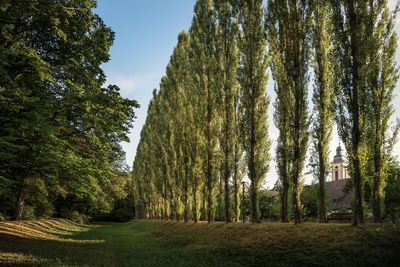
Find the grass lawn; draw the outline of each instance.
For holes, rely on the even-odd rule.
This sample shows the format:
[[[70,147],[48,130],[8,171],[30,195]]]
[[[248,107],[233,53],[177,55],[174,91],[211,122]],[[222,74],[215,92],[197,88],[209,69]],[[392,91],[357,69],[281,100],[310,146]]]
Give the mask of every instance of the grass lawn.
[[[78,225],[64,219],[0,223],[0,265],[24,264],[57,266],[61,265],[98,266],[249,266],[400,266],[400,226],[386,225],[368,225],[357,229],[346,224],[304,224],[300,226],[275,223],[257,225],[234,223],[227,225],[223,223],[200,224],[153,221],[133,221],[126,223],[100,223],[92,225]]]

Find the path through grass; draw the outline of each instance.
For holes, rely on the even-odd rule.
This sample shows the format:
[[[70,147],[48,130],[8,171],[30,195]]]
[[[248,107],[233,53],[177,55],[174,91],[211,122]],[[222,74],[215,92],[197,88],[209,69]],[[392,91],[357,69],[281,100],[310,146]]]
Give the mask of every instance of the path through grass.
[[[214,223],[210,225],[203,223],[198,224],[154,221],[133,221],[126,223],[105,223],[85,226],[76,224],[66,220],[41,220],[17,223],[13,222],[0,223],[0,264],[24,264],[56,266],[61,265],[96,266],[270,266],[400,266],[400,227],[391,225],[369,225],[358,229],[344,224],[304,224],[300,226],[289,224],[262,224],[256,225],[235,223],[227,225],[223,223]]]

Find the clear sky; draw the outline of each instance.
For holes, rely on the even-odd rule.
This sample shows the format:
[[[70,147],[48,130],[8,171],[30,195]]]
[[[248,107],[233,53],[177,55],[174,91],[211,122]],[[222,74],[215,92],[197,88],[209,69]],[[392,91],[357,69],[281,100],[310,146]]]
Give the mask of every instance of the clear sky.
[[[108,82],[119,86],[123,96],[137,100],[142,107],[136,111],[137,117],[130,135],[131,142],[122,144],[127,156],[127,165],[132,166],[140,136],[140,131],[145,121],[148,104],[152,96],[152,90],[159,87],[159,82],[164,73],[173,49],[177,42],[177,37],[180,31],[188,30],[192,19],[195,0],[98,0],[97,12],[103,19],[107,25],[111,27],[116,34],[114,45],[111,50],[111,60],[103,66]],[[273,111],[271,105],[269,111],[270,135],[273,145],[270,155],[275,156],[275,146],[278,133],[273,124]],[[266,179],[266,186],[272,187],[277,178],[274,162],[271,162],[271,167]],[[399,82],[394,103],[396,110],[395,116],[400,118],[400,109]],[[332,137],[331,148],[331,154],[332,158],[339,140],[336,134]],[[267,90],[273,101],[275,97],[273,90],[273,82],[270,78]],[[400,142],[395,148],[395,154],[400,155]],[[396,0],[389,0],[390,6],[394,6]],[[398,22],[395,29],[400,33],[400,26]],[[400,58],[400,49],[397,54],[398,62]]]
[[[111,27],[116,34],[114,44],[111,50],[111,60],[102,66],[110,82],[117,85],[121,88],[121,92],[125,97],[136,99],[142,107],[136,111],[137,117],[130,135],[131,142],[122,144],[127,156],[127,164],[131,166],[133,162],[140,136],[140,131],[145,121],[149,101],[152,96],[152,90],[159,87],[159,82],[164,73],[170,57],[177,42],[179,31],[188,30],[192,19],[195,0],[98,0],[97,12],[107,25]]]

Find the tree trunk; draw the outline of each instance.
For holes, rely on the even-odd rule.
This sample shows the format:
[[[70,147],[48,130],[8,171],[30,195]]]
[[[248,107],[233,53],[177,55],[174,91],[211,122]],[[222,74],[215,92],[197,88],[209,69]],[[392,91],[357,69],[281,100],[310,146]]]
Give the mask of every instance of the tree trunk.
[[[380,160],[379,163],[376,163],[376,168],[378,164],[378,169],[375,169],[374,181],[373,186],[374,186],[372,194],[373,208],[373,218],[375,223],[381,223],[382,221],[381,208],[381,202],[380,185],[381,181],[380,168]]]
[[[235,113],[234,116],[235,138],[234,143],[235,141],[234,148],[234,163],[233,161],[234,167],[233,179],[234,189],[234,203],[235,221],[238,222],[240,221],[240,195],[239,190],[240,192],[239,169],[239,164],[240,150],[238,138],[239,136],[240,130],[238,129],[239,125],[239,119],[238,117],[239,115],[238,100],[239,98],[237,93],[234,98],[234,109]]]
[[[224,210],[223,199],[224,191],[222,175],[223,171],[221,169],[221,173],[220,176],[221,176],[219,180],[219,186],[218,203],[218,219],[219,221],[223,221],[224,219]]]
[[[173,220],[177,217],[174,200],[175,198],[175,197],[174,193],[172,189],[172,184],[170,187],[170,216],[169,216],[171,220]]]
[[[382,126],[380,122],[380,117],[378,112],[376,112],[375,117],[375,133],[374,152],[373,150],[374,156],[374,176],[373,185],[372,198],[373,218],[375,223],[379,223],[382,222],[381,205],[381,195],[380,191],[382,175],[382,155],[381,151],[382,143],[381,139],[380,130]]]
[[[354,201],[354,218],[353,225],[356,226],[360,224],[364,224],[364,219],[362,201],[362,175],[360,155],[359,154],[361,138],[360,121],[359,85],[359,45],[358,40],[359,30],[358,19],[356,14],[354,1],[348,1],[349,17],[351,33],[351,52],[353,61],[352,68],[352,80],[353,94],[351,95],[352,107],[352,115],[353,119],[352,126],[352,156],[354,187],[355,198]]]
[[[198,212],[197,208],[198,206],[197,202],[198,202],[197,198],[198,190],[198,178],[196,175],[194,178],[194,186],[193,203],[193,213],[194,223],[197,223],[198,221]]]
[[[225,209],[225,223],[231,223],[230,210],[230,198],[229,179],[231,175],[231,168],[230,164],[231,160],[231,120],[232,122],[231,115],[231,104],[230,89],[228,85],[225,85],[225,126],[224,147],[224,183],[225,195],[224,199]]]
[[[256,144],[255,131],[255,106],[254,101],[252,98],[251,108],[251,112],[250,139],[250,159],[249,170],[251,183],[250,188],[251,188],[250,192],[251,202],[251,214],[252,222],[255,223],[259,223],[258,213],[257,200],[257,177],[255,165],[255,148]]]
[[[164,220],[168,220],[168,215],[167,208],[168,204],[167,199],[167,182],[165,177],[164,180],[164,194],[163,201],[164,207],[163,218]]]
[[[202,203],[201,218],[202,220],[206,220],[207,218],[207,213],[206,215],[207,211],[206,208],[207,206],[206,201],[207,197],[206,188],[207,187],[203,186],[202,195]]]
[[[189,175],[188,164],[186,161],[185,167],[186,165],[185,176],[184,194],[184,222],[188,222],[189,220],[190,213],[189,200]],[[185,156],[186,160],[188,159]]]
[[[207,131],[206,135],[207,141],[207,200],[208,204],[207,209],[207,219],[210,224],[213,220],[212,212],[213,206],[213,195],[212,197],[213,186],[212,177],[213,173],[212,166],[212,150],[211,145],[212,147],[211,140],[211,118],[212,120],[211,111],[211,104],[210,93],[210,89],[207,90],[208,95],[207,114]]]
[[[212,208],[214,204],[213,203],[212,189],[212,185],[211,178],[208,179],[207,188],[208,189],[207,196],[207,219],[208,223],[211,223],[213,220]]]
[[[255,183],[251,183],[251,196],[252,214],[252,222],[254,223],[258,223],[261,221],[259,221],[257,209],[258,209],[257,204],[257,188]]]
[[[299,138],[300,132],[300,111],[298,110],[296,112],[296,120],[295,125],[297,134],[295,138],[294,157],[294,162],[293,185],[293,198],[294,220],[295,224],[300,224],[301,222],[301,208],[299,191],[300,173],[301,158],[301,154],[300,149],[301,151],[301,146]],[[299,108],[299,105],[297,105],[296,109],[300,109]]]
[[[364,224],[364,219],[362,203],[362,192],[361,175],[361,171],[360,160],[358,155],[357,154],[353,160],[354,172],[354,196],[355,194],[354,203],[354,219],[353,224],[354,226],[358,226],[360,224]]]
[[[240,208],[239,191],[238,172],[237,153],[237,144],[235,144],[235,154],[234,159],[235,157],[234,168],[233,178],[234,190],[234,201],[235,221],[238,222],[239,222],[240,218]]]
[[[319,175],[319,205],[319,222],[321,223],[325,223],[327,222],[326,211],[326,206],[325,185],[325,175],[326,171],[325,166],[326,166],[324,154],[325,156],[325,154],[323,150],[325,149],[321,143],[321,141],[319,141]]]
[[[228,163],[228,159],[226,159],[225,168],[224,186],[225,196],[224,200],[225,208],[225,219],[226,223],[230,223],[231,222],[230,211],[230,191],[229,186],[230,168]]]
[[[16,209],[15,214],[15,220],[20,220],[22,219],[22,215],[24,206],[25,194],[24,192],[21,192],[19,195]]]
[[[184,222],[188,222],[189,220],[189,198],[187,189],[185,187],[184,200],[185,203],[183,204],[185,205],[184,210]]]
[[[293,182],[293,194],[294,216],[295,224],[300,224],[301,222],[301,217],[300,198],[299,193],[298,180],[295,178]]]
[[[281,197],[281,221],[282,223],[286,223],[289,222],[288,213],[288,204],[289,190],[289,186],[285,185],[284,185],[282,190]]]

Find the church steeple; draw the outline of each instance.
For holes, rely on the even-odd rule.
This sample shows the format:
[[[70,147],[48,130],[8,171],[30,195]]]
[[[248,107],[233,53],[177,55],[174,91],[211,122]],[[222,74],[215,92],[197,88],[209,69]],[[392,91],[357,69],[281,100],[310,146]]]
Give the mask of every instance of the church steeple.
[[[340,143],[336,150],[336,154],[334,157],[333,163],[332,166],[332,180],[334,181],[338,180],[347,179],[348,178],[347,167],[347,162],[345,158],[342,153],[342,149]]]
[[[339,144],[339,145],[336,150],[336,155],[334,157],[334,163],[339,163],[344,162],[344,158],[342,154],[342,149],[340,143]]]

